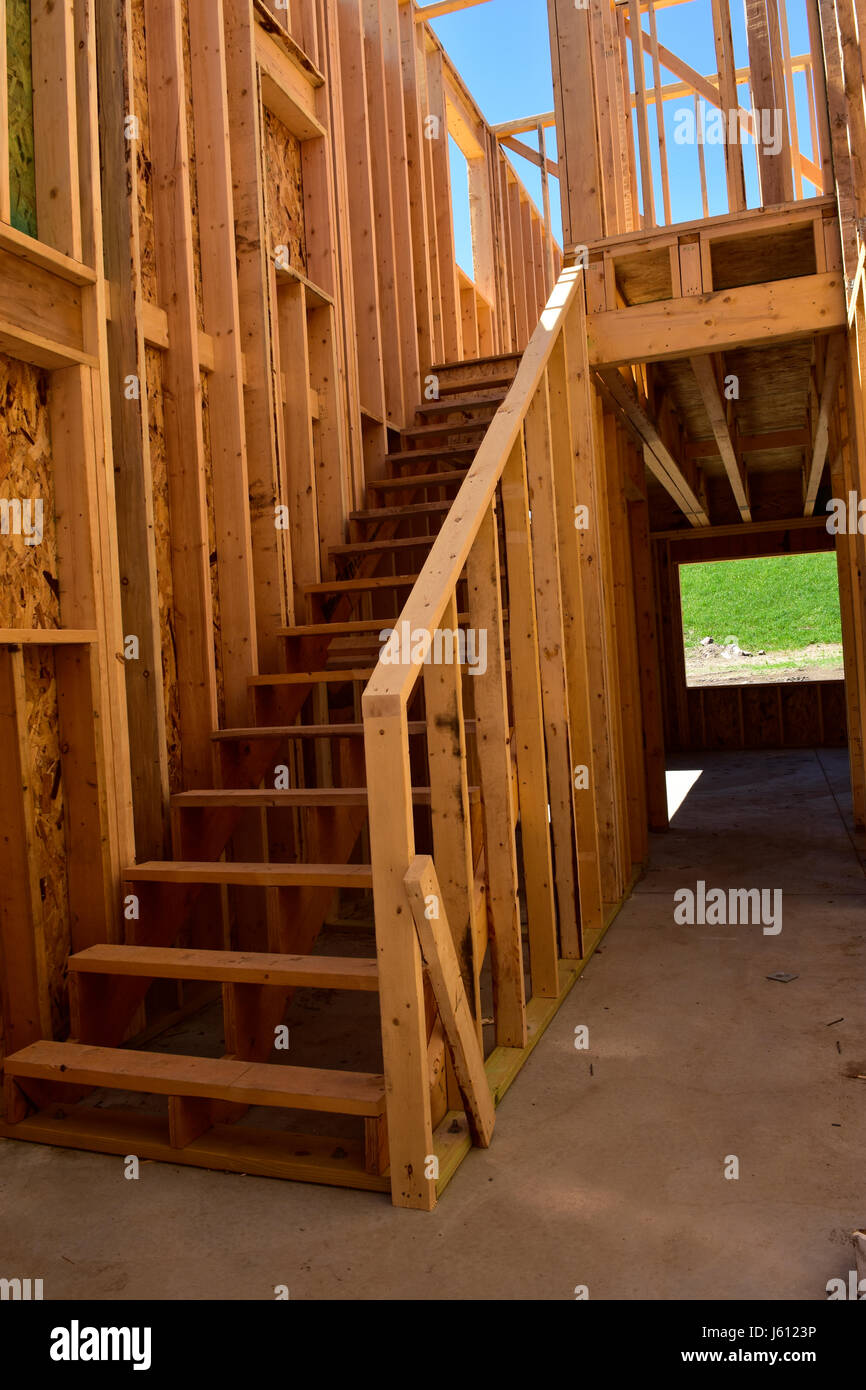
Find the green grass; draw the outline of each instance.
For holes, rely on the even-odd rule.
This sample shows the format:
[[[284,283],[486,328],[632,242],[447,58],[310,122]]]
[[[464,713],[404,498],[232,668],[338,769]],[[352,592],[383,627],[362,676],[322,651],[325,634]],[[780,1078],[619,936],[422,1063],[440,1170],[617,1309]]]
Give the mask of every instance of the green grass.
[[[718,644],[734,636],[742,649],[752,652],[802,648],[812,643],[838,643],[842,641],[836,562],[833,552],[683,565],[680,569],[685,644],[689,648],[709,634]]]

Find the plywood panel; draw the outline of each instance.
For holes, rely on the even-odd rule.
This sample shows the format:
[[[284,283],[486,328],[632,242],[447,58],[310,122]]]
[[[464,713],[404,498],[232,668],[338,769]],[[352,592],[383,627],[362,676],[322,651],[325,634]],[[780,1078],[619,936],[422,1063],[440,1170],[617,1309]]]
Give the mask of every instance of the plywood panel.
[[[0,545],[0,627],[55,627],[59,625],[56,537],[54,522],[54,501],[48,409],[49,375],[39,369],[0,355],[0,415],[4,421],[0,437],[0,498],[31,504],[31,527],[39,516],[32,504],[42,501],[42,542],[28,545],[25,535],[5,534]],[[12,528],[15,518],[13,512],[7,524]]]
[[[288,249],[288,265],[306,275],[307,263],[304,223],[304,200],[301,143],[272,112],[264,110],[264,137],[268,231],[272,250],[281,245]]]
[[[30,781],[34,819],[32,829],[32,869],[38,881],[41,904],[41,940],[37,944],[42,960],[43,986],[47,993],[54,1036],[63,1037],[68,1031],[68,1003],[65,984],[66,963],[70,947],[70,920],[66,873],[66,852],[64,826],[64,804],[57,687],[53,651],[48,647],[31,647],[23,652],[25,704],[30,760]]]
[[[142,291],[145,299],[154,304],[159,302],[156,265],[155,224],[153,205],[153,175],[151,152],[146,47],[146,33],[144,15],[144,0],[132,0],[133,76],[134,113],[138,120],[137,163],[138,210]]]

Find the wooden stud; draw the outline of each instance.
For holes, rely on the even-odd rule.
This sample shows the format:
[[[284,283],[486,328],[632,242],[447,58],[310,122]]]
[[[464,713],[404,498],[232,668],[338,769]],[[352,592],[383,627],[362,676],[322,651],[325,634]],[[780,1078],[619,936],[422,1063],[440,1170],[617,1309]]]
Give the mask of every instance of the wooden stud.
[[[498,1046],[521,1047],[526,1045],[526,1010],[515,835],[516,817],[512,757],[512,738],[509,722],[500,580],[501,572],[496,521],[492,508],[485,516],[467,562],[470,623],[477,632],[486,634],[487,668],[474,678],[475,737],[481,784],[491,941],[496,1037]]]
[[[544,725],[534,593],[534,582],[524,448],[521,437],[511,450],[502,475],[502,490],[509,600],[509,628],[521,829],[528,918],[533,996],[554,997],[558,994],[558,955],[554,881],[548,821],[548,803]]]
[[[444,912],[454,938],[454,947],[473,1019],[480,1035],[481,1008],[479,978],[481,964],[475,960],[477,933],[465,734],[456,599],[452,596],[433,638],[439,637],[441,652],[432,645],[424,670],[424,681],[434,857],[440,868]]]
[[[425,965],[430,977],[454,1063],[456,1075],[465,1100],[475,1142],[485,1148],[490,1145],[494,1123],[494,1106],[484,1067],[484,1058],[477,1029],[478,1021],[465,989],[465,979],[453,942],[455,931],[448,919],[446,897],[439,885],[432,858],[420,855],[413,860],[406,875],[406,888]]]
[[[569,718],[557,514],[560,503],[555,488],[549,391],[546,373],[527,413],[525,431],[526,461],[532,520],[533,565],[549,791],[550,822],[554,848],[555,877],[562,956],[579,959],[581,952],[575,863],[576,841],[575,792]]]

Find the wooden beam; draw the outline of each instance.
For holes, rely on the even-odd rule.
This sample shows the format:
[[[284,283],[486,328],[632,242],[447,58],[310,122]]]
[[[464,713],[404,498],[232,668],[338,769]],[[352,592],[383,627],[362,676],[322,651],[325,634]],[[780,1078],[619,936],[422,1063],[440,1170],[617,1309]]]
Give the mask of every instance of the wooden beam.
[[[546,128],[556,127],[556,113],[552,111],[546,113],[501,123],[491,126],[491,130],[498,139],[534,131],[541,125]]]
[[[548,174],[559,178],[559,164],[546,156],[542,159],[541,154],[523,142],[508,136],[500,137],[500,144],[511,151],[526,159],[540,169],[546,169]]]
[[[811,459],[806,481],[804,508],[804,516],[811,517],[813,513],[827,455],[829,436],[829,420],[835,406],[842,369],[846,359],[847,344],[845,334],[834,334],[829,340],[824,363],[824,375]]]
[[[77,138],[74,28],[72,5],[56,5],[54,0],[31,0],[34,135],[36,150],[36,190],[39,239],[75,260],[82,260],[82,227]]]
[[[399,700],[374,695],[368,689],[363,696],[364,730],[369,800],[370,834],[377,954],[379,963],[382,1044],[385,1075],[392,1201],[399,1206],[431,1211],[436,1201],[436,1188],[428,1164],[433,1140],[421,952],[417,934],[410,929],[405,876],[415,857],[415,846],[406,713]]]
[[[442,868],[443,916],[448,921],[453,938],[454,958],[462,977],[473,1025],[481,1041],[481,1007],[480,984],[481,956],[474,890],[474,870],[461,671],[456,652],[451,653],[453,660],[425,664],[423,677],[431,802],[431,819],[434,855]],[[443,618],[443,633],[457,634],[459,613],[453,595]]]
[[[715,48],[723,113],[726,120],[726,131],[730,120],[730,113],[740,111],[736,82],[731,21],[728,0],[711,0]],[[729,211],[735,212],[743,211],[746,205],[742,149],[739,139],[725,138],[724,149]],[[742,125],[738,113],[737,118],[737,135]]]
[[[652,164],[650,158],[648,120],[644,63],[644,32],[640,23],[637,7],[637,0],[629,0],[629,13],[631,21],[629,32],[632,42],[633,62],[638,128],[638,140],[641,176],[641,189],[644,227],[651,227],[656,225]]]
[[[490,1145],[494,1124],[494,1104],[484,1067],[484,1058],[477,1031],[477,1022],[472,1010],[452,937],[445,901],[440,888],[433,861],[429,856],[418,856],[413,859],[404,880],[425,966],[430,979],[475,1140],[482,1148]]]
[[[153,673],[161,669],[161,637],[154,532],[153,481],[150,453],[145,344],[148,306],[143,297],[139,219],[138,145],[124,136],[124,117],[132,109],[133,49],[131,0],[114,0],[96,8],[105,272],[115,291],[107,331],[110,356],[119,367],[109,375],[123,630],[139,639],[139,660],[125,662],[126,697],[129,725],[136,849],[139,858],[157,858],[167,847],[166,809],[169,786],[164,685]],[[131,372],[138,376],[139,392],[130,399],[124,386]],[[129,188],[128,197],[117,197],[118,187]]]
[[[172,575],[176,602],[174,611],[184,775],[187,786],[206,785],[211,772],[210,734],[219,724],[217,697],[205,471],[205,460],[191,203],[189,152],[187,143],[185,75],[180,11],[165,0],[145,0],[148,47],[148,77],[158,278],[165,291],[170,346],[162,358],[172,547]]]
[[[473,700],[476,718],[475,741],[481,787],[491,941],[491,965],[494,979],[496,1040],[499,1046],[524,1047],[527,1040],[526,1007],[515,827],[517,818],[515,800],[501,595],[502,571],[495,514],[489,509],[467,560],[467,577],[470,623],[477,631],[487,632],[487,669],[473,681]]]
[[[286,623],[285,562],[289,562],[287,533],[275,529],[275,508],[278,502],[278,469],[274,423],[277,406],[274,391],[268,243],[263,226],[262,152],[255,36],[249,0],[224,0],[228,105],[229,109],[234,218],[237,246],[237,271],[241,343],[247,366],[248,384],[244,392],[244,417],[249,474],[250,518],[259,659],[265,669],[280,670],[284,662],[283,645],[275,634]]]
[[[600,374],[610,394],[642,439],[645,449],[645,459],[647,466],[684,513],[693,527],[709,526],[709,517],[679,466],[663,442],[655,424],[629,389],[618,370],[603,370]]]
[[[774,341],[794,340],[846,326],[847,318],[841,272],[826,273],[742,287],[589,315],[588,322],[590,363],[597,367],[667,359],[737,347],[761,346]]]
[[[742,519],[747,522],[751,521],[746,472],[731,435],[728,415],[720,391],[714,363],[709,355],[691,357],[690,361],[715,439]]]
[[[548,0],[548,5],[560,165],[564,244],[588,244],[603,235],[603,218],[598,154],[593,121],[587,124],[592,108],[593,84],[588,10],[576,8],[572,0]]]
[[[416,23],[423,23],[443,16],[462,11],[484,3],[489,3],[489,0],[434,0],[434,3],[424,6],[416,6],[414,17]]]
[[[208,399],[209,428],[220,617],[221,670],[224,684],[225,718],[230,724],[247,716],[246,678],[258,669],[247,451],[245,431],[243,365],[237,274],[237,254],[234,235],[223,0],[189,0],[190,65],[197,154],[196,184],[201,246],[201,278],[204,326],[214,345]],[[202,338],[199,334],[199,361],[202,366]]]

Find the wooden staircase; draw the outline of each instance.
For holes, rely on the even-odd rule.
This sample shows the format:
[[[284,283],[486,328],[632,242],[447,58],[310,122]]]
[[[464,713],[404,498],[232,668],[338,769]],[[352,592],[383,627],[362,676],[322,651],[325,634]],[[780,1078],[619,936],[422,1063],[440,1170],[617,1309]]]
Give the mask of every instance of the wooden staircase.
[[[287,668],[250,679],[250,725],[213,731],[214,785],[172,797],[173,860],[134,864],[125,872],[125,941],[94,946],[69,957],[71,1036],[68,1042],[37,1041],[5,1059],[6,1116],[0,1134],[103,1152],[378,1190],[390,1190],[385,1078],[379,1038],[366,1048],[381,1059],[377,1072],[289,1065],[274,1043],[295,990],[378,992],[380,975],[372,939],[367,957],[329,954],[338,934],[326,926],[341,898],[368,904],[373,883],[368,844],[368,793],[360,698],[383,649],[381,631],[394,625],[518,366],[517,356],[439,368],[440,398],[420,405],[416,423],[384,461],[383,475],[368,484],[367,508],[351,513],[348,538],[329,550],[330,575],[305,587],[306,620],[282,631]],[[127,1044],[142,1032],[149,992],[194,986],[222,1002],[224,1056],[178,1055]],[[419,844],[430,843],[430,788],[423,690],[406,731],[412,742],[412,800]],[[261,1127],[258,1109],[349,1116],[361,1129],[354,1138]],[[460,1101],[461,1069],[443,1068],[444,1040],[431,997],[427,1014],[437,1112]],[[479,786],[467,786],[477,893],[486,893]],[[486,1134],[484,1114],[472,1115],[473,1129]]]

